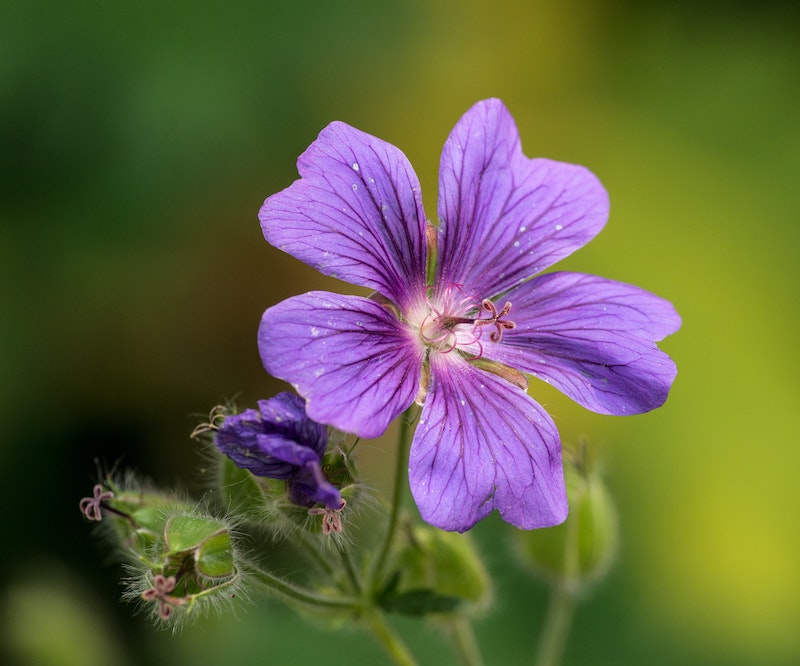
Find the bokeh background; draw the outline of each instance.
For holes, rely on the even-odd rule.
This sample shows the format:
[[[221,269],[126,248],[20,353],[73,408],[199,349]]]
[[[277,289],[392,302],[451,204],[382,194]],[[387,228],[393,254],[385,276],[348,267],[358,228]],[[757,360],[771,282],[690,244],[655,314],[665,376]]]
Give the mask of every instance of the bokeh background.
[[[420,175],[428,213],[434,215],[439,150],[455,121],[477,99],[500,96],[516,118],[526,154],[586,164],[610,190],[612,214],[604,233],[561,266],[635,283],[673,300],[684,319],[683,329],[662,345],[678,362],[679,376],[665,408],[629,419],[595,416],[537,384],[531,390],[552,412],[566,441],[585,436],[604,454],[608,482],[617,502],[622,533],[617,566],[580,607],[566,655],[566,664],[800,664],[800,448],[798,444],[798,229],[800,225],[800,24],[796,3],[613,0],[246,2],[5,0],[0,9],[0,464],[0,634],[7,664],[128,664],[384,663],[380,650],[358,632],[311,626],[273,600],[245,608],[234,618],[212,619],[177,636],[153,630],[119,601],[119,573],[76,510],[102,466],[118,461],[163,484],[196,487],[197,450],[188,437],[196,414],[235,394],[243,405],[281,389],[261,368],[254,337],[262,310],[288,295],[331,284],[263,242],[256,217],[262,199],[294,180],[296,158],[326,123],[339,118],[403,148]],[[546,590],[509,560],[505,526],[491,518],[473,530],[498,584],[495,612],[476,625],[488,664],[529,664]],[[399,624],[427,663],[455,664],[434,633],[415,623]],[[380,486],[388,470],[387,443],[365,446],[367,475]]]

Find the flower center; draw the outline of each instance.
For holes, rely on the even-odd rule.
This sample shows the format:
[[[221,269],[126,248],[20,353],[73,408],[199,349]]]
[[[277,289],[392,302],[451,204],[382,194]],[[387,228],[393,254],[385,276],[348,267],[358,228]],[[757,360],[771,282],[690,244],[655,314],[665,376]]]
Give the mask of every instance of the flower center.
[[[465,317],[449,314],[446,310],[442,311],[429,302],[429,309],[427,314],[422,320],[419,326],[419,336],[427,345],[443,353],[447,353],[461,346],[467,346],[480,343],[483,328],[493,325],[494,329],[488,337],[494,343],[500,342],[504,331],[514,329],[517,325],[512,321],[505,318],[509,313],[512,306],[511,302],[506,302],[500,311],[490,299],[484,299],[481,303],[481,310],[478,317]],[[479,316],[485,312],[490,316],[483,318]]]

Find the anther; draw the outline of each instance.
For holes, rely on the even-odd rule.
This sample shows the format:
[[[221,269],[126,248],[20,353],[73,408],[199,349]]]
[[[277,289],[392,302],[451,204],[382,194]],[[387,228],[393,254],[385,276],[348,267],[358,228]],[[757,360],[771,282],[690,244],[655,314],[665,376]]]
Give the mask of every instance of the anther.
[[[346,501],[342,498],[342,503],[339,508],[333,509],[326,507],[316,507],[308,510],[308,515],[313,516],[322,515],[322,531],[324,535],[328,535],[332,532],[338,533],[342,533],[342,524],[340,514],[346,505]]]

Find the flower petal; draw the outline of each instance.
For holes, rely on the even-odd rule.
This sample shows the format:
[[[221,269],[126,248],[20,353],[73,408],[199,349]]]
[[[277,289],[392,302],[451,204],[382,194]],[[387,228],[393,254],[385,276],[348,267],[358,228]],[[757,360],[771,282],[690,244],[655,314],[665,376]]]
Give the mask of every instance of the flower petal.
[[[621,415],[646,412],[660,406],[665,401],[677,371],[674,362],[654,344],[679,328],[682,321],[671,303],[634,286],[586,274],[560,272],[537,277],[509,292],[505,297],[513,304],[508,317],[516,323],[516,328],[504,333],[499,345],[482,340],[485,357],[506,363],[548,382],[585,407],[599,413]]]
[[[268,198],[260,210],[259,217],[265,238],[269,243],[314,267],[324,274],[374,289],[404,308],[424,293],[426,257],[425,217],[418,178],[404,154],[392,145],[340,122],[330,124],[298,159],[298,171],[302,177],[286,189]]]
[[[319,462],[321,456],[312,449],[284,436],[275,434],[263,434],[258,436],[259,450],[274,459],[278,463],[283,463],[287,470],[291,471],[291,467],[303,467],[313,461]],[[262,474],[273,478],[288,478],[289,471],[286,475],[272,475]]]
[[[326,479],[322,471],[319,459],[315,459],[304,466],[302,470],[289,481],[289,494],[292,502],[302,506],[309,506],[316,502],[324,504],[330,509],[337,510],[343,508],[343,502],[339,490]]]
[[[431,385],[410,451],[409,478],[413,495],[424,520],[442,529],[464,532],[496,508],[507,522],[525,530],[555,525],[566,519],[567,507],[559,435],[553,422],[544,410],[523,391],[497,376],[480,371],[456,354],[446,355],[435,353],[431,355]]]
[[[608,214],[608,199],[606,191],[594,175],[583,167],[544,159],[528,159],[522,153],[519,135],[513,119],[501,101],[493,99],[477,103],[456,124],[443,149],[439,178],[439,251],[438,283],[443,287],[459,287],[474,299],[490,298],[545,269],[587,243],[603,228]]]
[[[258,335],[258,344],[264,366],[269,373],[292,384],[307,401],[306,410],[311,419],[363,437],[376,437],[383,433],[390,422],[411,404],[418,390],[423,351],[421,345],[390,310],[369,299],[323,292],[310,292],[286,300],[264,312]]]
[[[316,452],[317,458],[321,458],[326,451],[328,439],[327,428],[308,417],[305,408],[305,402],[301,397],[289,392],[282,392],[269,399],[258,401],[258,406],[262,421],[262,428],[265,434],[273,433],[278,434]]]

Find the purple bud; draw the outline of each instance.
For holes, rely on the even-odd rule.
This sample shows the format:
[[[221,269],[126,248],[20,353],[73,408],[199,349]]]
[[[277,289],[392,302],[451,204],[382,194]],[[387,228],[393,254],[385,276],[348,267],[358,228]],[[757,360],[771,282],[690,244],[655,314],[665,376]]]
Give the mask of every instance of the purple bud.
[[[338,489],[328,482],[322,473],[321,460],[326,450],[328,438],[326,426],[312,421],[306,414],[304,401],[294,394],[283,392],[270,399],[258,401],[258,410],[248,409],[239,414],[227,417],[217,431],[216,447],[238,466],[259,476],[287,481],[290,499],[295,505],[306,506],[321,503],[332,509],[339,509],[343,503]]]

